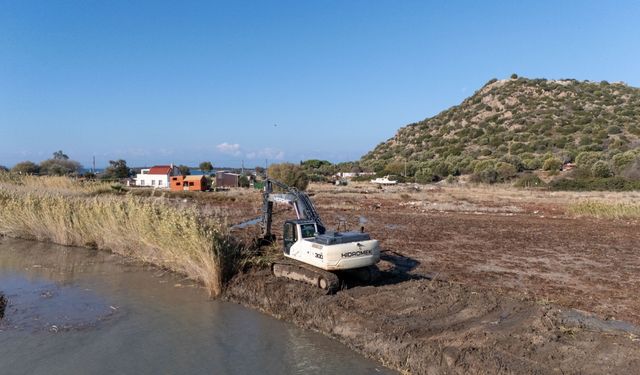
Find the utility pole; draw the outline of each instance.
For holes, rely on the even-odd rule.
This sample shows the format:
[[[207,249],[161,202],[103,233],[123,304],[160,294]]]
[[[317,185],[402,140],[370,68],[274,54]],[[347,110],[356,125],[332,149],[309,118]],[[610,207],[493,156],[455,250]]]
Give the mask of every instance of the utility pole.
[[[95,155],[93,156],[92,169],[92,174],[95,174],[96,169],[95,164]]]
[[[242,168],[241,171],[242,169],[241,175],[244,175],[244,160],[242,160]]]

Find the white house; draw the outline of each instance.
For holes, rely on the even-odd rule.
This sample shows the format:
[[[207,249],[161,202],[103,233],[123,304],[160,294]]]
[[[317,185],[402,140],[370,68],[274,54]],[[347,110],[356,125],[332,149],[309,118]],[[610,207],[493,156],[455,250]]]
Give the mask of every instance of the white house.
[[[167,189],[170,187],[169,182],[170,176],[176,176],[180,174],[179,169],[172,164],[170,165],[159,165],[146,169],[142,169],[141,173],[137,174],[135,181],[136,186],[159,188],[163,188]]]

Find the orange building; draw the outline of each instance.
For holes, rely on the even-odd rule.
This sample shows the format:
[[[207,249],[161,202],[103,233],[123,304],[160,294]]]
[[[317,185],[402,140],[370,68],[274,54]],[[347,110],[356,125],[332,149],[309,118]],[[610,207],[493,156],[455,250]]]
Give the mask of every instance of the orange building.
[[[191,175],[187,176],[171,176],[170,183],[170,191],[203,191],[207,190],[207,182],[205,176],[201,175]]]

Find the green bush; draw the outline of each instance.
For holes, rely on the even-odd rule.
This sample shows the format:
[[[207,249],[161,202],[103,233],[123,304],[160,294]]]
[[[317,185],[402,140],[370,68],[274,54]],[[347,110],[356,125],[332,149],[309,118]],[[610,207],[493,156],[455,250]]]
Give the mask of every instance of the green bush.
[[[542,166],[542,161],[538,158],[533,158],[529,159],[524,159],[523,161],[523,165],[525,170],[536,170],[541,168]]]
[[[517,175],[517,171],[515,167],[511,164],[503,162],[498,162],[495,167],[495,169],[498,175],[498,177],[497,177],[499,181],[505,181],[510,179],[516,176]]]
[[[612,173],[607,162],[601,160],[594,163],[591,169],[591,173],[593,177],[599,178],[603,178],[610,177]]]
[[[627,191],[640,190],[640,181],[635,181],[620,177],[610,177],[608,178],[599,178],[577,179],[573,179],[563,178],[552,181],[549,186],[552,190],[583,191]]]
[[[554,157],[552,157],[546,159],[543,164],[543,169],[546,171],[557,171],[561,169],[562,165],[562,161]]]
[[[546,185],[538,176],[532,173],[526,173],[517,179],[513,186],[523,188],[528,188],[545,187]]]
[[[582,168],[591,169],[593,165],[596,162],[603,159],[602,153],[598,152],[586,151],[588,152],[582,152],[578,154],[576,158],[576,162],[577,166]]]
[[[633,164],[637,156],[636,156],[635,152],[631,151],[626,151],[628,152],[621,153],[614,155],[612,159],[613,169],[615,173],[619,174],[625,171],[629,166]]]
[[[615,125],[612,125],[607,128],[607,133],[610,134],[618,134],[622,133],[622,129],[619,127]]]
[[[506,155],[501,158],[502,163],[503,162],[508,163],[514,166],[518,172],[522,172],[525,168],[524,162],[523,161],[519,156],[515,155]]]
[[[487,169],[472,173],[470,180],[473,182],[479,182],[483,183],[492,184],[498,182],[499,178],[498,173],[494,167]]]
[[[415,180],[417,183],[421,183],[423,184],[432,182],[436,180],[436,178],[437,178],[429,168],[424,168],[426,169],[420,169],[415,175]]]
[[[495,160],[491,159],[486,159],[488,160],[481,160],[476,162],[473,169],[474,173],[480,173],[486,170],[496,169],[495,168]]]

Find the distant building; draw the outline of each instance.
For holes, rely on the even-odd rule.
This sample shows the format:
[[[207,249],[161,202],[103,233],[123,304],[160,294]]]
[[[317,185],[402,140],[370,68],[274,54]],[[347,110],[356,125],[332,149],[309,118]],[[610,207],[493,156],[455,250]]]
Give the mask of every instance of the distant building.
[[[240,174],[232,173],[224,171],[217,171],[216,174],[215,187],[239,187]]]
[[[161,188],[165,189],[169,188],[169,180],[171,176],[176,176],[180,175],[179,169],[172,164],[170,165],[159,165],[146,169],[142,169],[135,179],[135,185],[145,187]]]
[[[183,176],[170,176],[170,187],[171,191],[204,191],[208,189],[206,177],[203,175],[193,175]]]

